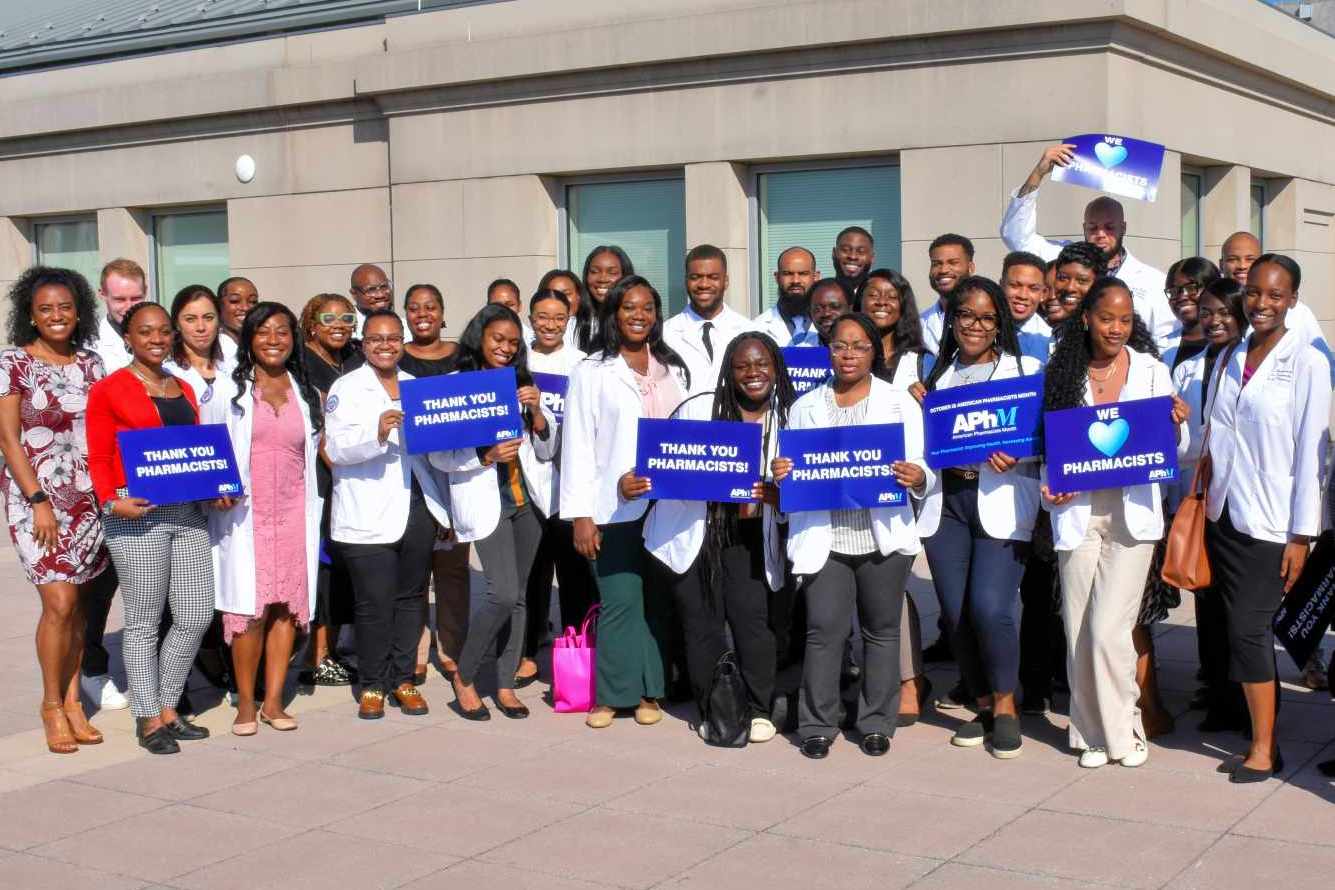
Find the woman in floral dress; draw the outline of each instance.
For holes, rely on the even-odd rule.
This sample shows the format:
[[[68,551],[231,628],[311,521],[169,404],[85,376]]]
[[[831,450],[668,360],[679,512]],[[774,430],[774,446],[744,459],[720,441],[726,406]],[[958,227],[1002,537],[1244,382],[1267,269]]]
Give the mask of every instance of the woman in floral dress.
[[[97,328],[96,304],[89,283],[75,271],[38,266],[25,271],[9,292],[8,340],[16,345],[0,350],[0,448],[6,461],[0,480],[11,536],[29,581],[35,585],[43,602],[35,642],[44,685],[41,713],[49,751],[63,754],[76,753],[79,745],[99,744],[103,737],[88,721],[80,702],[78,678],[83,649],[80,587],[101,573],[108,563],[86,458],[84,415],[89,387],[105,375],[100,357],[83,345],[91,340]]]

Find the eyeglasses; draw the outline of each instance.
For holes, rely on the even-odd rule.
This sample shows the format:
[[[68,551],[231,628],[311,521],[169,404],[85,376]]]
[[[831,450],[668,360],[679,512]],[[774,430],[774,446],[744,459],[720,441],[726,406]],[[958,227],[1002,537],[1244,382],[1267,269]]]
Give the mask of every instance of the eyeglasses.
[[[1165,288],[1164,293],[1170,299],[1180,298],[1199,294],[1202,290],[1201,285],[1193,282],[1181,285]]]
[[[350,326],[355,324],[356,316],[354,313],[340,313],[324,312],[318,314],[317,318],[320,323],[327,326],[331,326],[337,323]]]
[[[849,343],[838,341],[830,343],[830,349],[833,354],[839,355],[851,353],[855,355],[865,355],[871,352],[873,348],[872,344],[867,342]]]
[[[382,344],[389,345],[401,345],[404,341],[403,335],[375,335],[373,336],[367,336],[362,339],[364,344],[378,345]]]
[[[555,316],[544,314],[538,314],[533,316],[534,323],[546,324],[550,323],[563,325],[568,322],[569,316],[565,314]]]
[[[360,293],[368,293],[389,292],[391,289],[391,285],[388,281],[384,283],[368,285],[364,287],[353,287],[354,290]]]
[[[996,330],[999,318],[995,315],[976,315],[967,309],[956,312],[954,320],[963,329],[975,327],[988,332]]]

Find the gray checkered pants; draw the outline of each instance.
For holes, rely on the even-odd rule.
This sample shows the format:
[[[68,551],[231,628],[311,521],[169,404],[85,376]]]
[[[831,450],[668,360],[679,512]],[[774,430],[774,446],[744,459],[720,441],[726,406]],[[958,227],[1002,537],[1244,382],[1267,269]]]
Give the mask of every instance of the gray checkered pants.
[[[104,518],[105,539],[118,574],[124,613],[123,651],[132,710],[135,717],[157,717],[163,708],[176,708],[203,636],[212,619],[216,602],[210,540],[202,507],[194,503],[156,506],[144,519]],[[163,610],[170,603],[173,625],[158,651],[158,629]]]

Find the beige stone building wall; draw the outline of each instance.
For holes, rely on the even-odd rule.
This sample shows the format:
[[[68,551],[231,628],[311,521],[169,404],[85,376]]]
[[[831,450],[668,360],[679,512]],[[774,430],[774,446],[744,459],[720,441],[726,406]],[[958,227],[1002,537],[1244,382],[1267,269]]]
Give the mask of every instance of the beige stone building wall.
[[[1252,180],[1267,183],[1266,248],[1291,253],[1305,268],[1304,298],[1335,333],[1335,41],[1250,0],[1035,0],[1021,5],[952,0],[516,0],[512,2],[398,17],[385,23],[24,74],[0,80],[0,277],[8,283],[32,258],[33,222],[54,214],[97,214],[101,257],[127,255],[149,264],[151,212],[179,206],[227,206],[231,270],[254,279],[262,295],[297,306],[316,291],[346,291],[350,268],[365,260],[386,265],[398,290],[428,280],[447,293],[449,330],[456,335],[494,277],[509,276],[527,290],[561,258],[560,210],[567,178],[666,169],[684,178],[687,242],[715,242],[729,253],[732,303],[752,311],[759,276],[751,208],[757,165],[877,157],[898,163],[901,172],[902,266],[915,285],[926,288],[926,244],[944,230],[975,239],[980,272],[996,275],[1004,249],[997,232],[1002,208],[1045,144],[1076,132],[1107,131],[1153,139],[1169,146],[1157,203],[1127,202],[1131,250],[1162,268],[1181,254],[1178,179],[1183,164],[1205,171],[1201,249],[1213,257],[1227,233],[1246,226]],[[1041,192],[1040,231],[1052,237],[1075,237],[1087,190],[1051,184]],[[254,156],[258,175],[243,185],[232,173],[238,154]],[[810,245],[824,261],[830,245]]]

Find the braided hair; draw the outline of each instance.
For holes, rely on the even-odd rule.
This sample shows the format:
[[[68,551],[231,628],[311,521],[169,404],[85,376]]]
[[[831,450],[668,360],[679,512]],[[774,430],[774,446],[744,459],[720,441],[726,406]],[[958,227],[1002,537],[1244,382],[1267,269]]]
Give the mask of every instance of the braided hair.
[[[1044,393],[1044,411],[1067,409],[1083,405],[1092,351],[1090,335],[1085,319],[1112,290],[1122,290],[1130,296],[1131,290],[1120,278],[1105,276],[1096,280],[1084,298],[1078,310],[1063,325],[1061,337],[1045,370]],[[1126,344],[1130,348],[1157,358],[1159,354],[1153,338],[1139,314],[1133,314],[1132,330]]]

